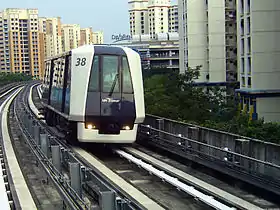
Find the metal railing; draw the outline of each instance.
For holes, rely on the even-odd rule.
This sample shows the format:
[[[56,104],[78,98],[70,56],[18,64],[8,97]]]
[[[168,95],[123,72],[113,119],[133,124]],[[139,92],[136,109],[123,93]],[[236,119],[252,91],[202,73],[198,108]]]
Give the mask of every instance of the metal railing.
[[[248,175],[252,180],[257,179],[262,180],[262,182],[273,183],[273,188],[280,190],[280,172],[279,159],[275,159],[277,154],[280,155],[280,146],[275,144],[268,143],[228,133],[206,128],[178,122],[167,119],[165,119],[148,116],[144,124],[141,125],[139,131],[143,138],[148,138],[147,142],[151,142],[156,145],[165,149],[173,152],[192,160],[197,161],[202,159],[206,161],[211,162],[218,166],[225,167],[236,172]],[[269,161],[267,156],[275,158]]]

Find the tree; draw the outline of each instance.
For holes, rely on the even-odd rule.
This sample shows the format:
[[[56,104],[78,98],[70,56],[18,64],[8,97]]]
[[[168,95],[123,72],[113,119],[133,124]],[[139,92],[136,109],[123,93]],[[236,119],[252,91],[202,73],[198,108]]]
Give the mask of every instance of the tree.
[[[277,123],[264,123],[263,119],[251,121],[248,114],[239,112],[235,96],[232,94],[229,96],[225,94],[227,92],[226,88],[216,87],[202,87],[194,86],[194,80],[199,77],[199,67],[194,69],[190,68],[183,74],[171,73],[157,74],[145,78],[144,82],[145,92],[145,102],[147,113],[148,113],[172,119],[191,123],[219,130],[225,131],[266,141],[271,141],[276,143],[280,143],[280,125]]]
[[[32,76],[31,75],[27,75],[22,73],[13,73],[5,72],[1,72],[0,75],[0,85],[3,85],[13,82],[25,81],[32,80]]]
[[[174,73],[155,75],[145,79],[144,85],[145,87],[145,99],[147,112],[175,119],[185,119],[193,121],[202,122],[208,119],[213,119],[217,117],[217,113],[220,109],[220,108],[225,106],[223,91],[217,88],[210,88],[206,89],[203,87],[194,87],[194,80],[199,77],[199,67],[194,69],[190,68],[183,74],[178,74]],[[212,94],[208,94],[210,90]]]

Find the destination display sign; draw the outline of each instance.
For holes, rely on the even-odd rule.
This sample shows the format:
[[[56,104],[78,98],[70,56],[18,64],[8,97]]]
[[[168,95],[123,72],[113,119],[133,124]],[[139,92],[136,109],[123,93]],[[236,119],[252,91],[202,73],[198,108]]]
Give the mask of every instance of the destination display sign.
[[[116,42],[126,40],[131,40],[132,36],[131,38],[131,35],[124,34],[121,34],[117,35],[112,35],[112,38],[110,38]]]

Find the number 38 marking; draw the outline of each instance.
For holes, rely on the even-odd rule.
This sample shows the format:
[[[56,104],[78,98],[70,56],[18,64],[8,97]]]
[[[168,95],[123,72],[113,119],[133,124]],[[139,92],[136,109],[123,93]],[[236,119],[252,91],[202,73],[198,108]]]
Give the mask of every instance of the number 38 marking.
[[[86,64],[86,58],[77,58],[76,65],[74,66],[85,66]]]

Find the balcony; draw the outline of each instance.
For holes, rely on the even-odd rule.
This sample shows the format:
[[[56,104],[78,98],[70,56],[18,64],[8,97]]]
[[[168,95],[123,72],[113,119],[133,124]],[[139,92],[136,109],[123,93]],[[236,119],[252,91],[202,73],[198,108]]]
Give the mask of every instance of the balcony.
[[[226,24],[225,29],[226,34],[236,34],[237,32],[236,25],[234,24]]]
[[[227,51],[226,54],[226,59],[231,60],[236,60],[237,56],[233,51]]]
[[[225,20],[228,22],[236,22],[236,11],[234,10],[228,10],[230,11],[226,11],[225,14]]]
[[[151,54],[149,60],[164,60],[175,59],[179,59],[179,54],[169,55],[170,54],[164,55],[166,54],[155,55]]]
[[[153,64],[155,65],[150,65],[150,68],[152,69],[156,69],[171,68],[179,68],[179,65],[177,64],[170,65],[166,64]]]
[[[227,72],[226,77],[226,81],[229,82],[236,82],[238,77],[237,76],[237,72]]]
[[[236,1],[235,0],[231,1],[227,0],[225,2],[225,9],[228,10],[236,10]]]
[[[228,73],[232,73],[237,72],[237,67],[236,63],[238,62],[234,61],[227,61],[226,66],[226,72]]]
[[[230,36],[226,36],[226,41],[225,39],[226,46],[236,46],[237,44],[236,36],[232,35]]]

